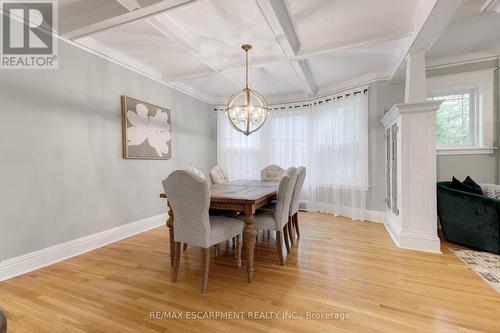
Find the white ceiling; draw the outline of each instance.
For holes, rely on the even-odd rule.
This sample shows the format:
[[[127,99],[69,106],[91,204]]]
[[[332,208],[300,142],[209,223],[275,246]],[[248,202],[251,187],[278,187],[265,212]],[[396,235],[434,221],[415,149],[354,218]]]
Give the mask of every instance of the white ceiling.
[[[244,43],[253,44],[250,54],[250,87],[263,93],[271,103],[311,98],[380,79],[391,78],[401,66],[407,53],[432,17],[430,13],[437,8],[436,3],[456,2],[460,0],[216,0],[60,0],[60,32],[82,44],[206,101],[213,104],[224,103],[229,95],[244,86],[244,54],[240,47]],[[466,0],[455,14],[451,22],[433,45],[428,54],[430,61],[444,61],[452,56],[484,50],[495,53],[500,49],[500,16],[496,14],[481,15],[481,8],[485,0]],[[455,12],[456,7],[446,6],[440,11],[451,10]],[[434,41],[442,31],[433,32],[437,35],[428,37]]]

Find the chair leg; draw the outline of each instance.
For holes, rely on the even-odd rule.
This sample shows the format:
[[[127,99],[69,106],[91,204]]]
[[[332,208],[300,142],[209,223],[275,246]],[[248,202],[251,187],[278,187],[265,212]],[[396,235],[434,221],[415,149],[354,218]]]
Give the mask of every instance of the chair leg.
[[[288,234],[290,239],[290,243],[292,247],[294,244],[294,232],[292,226],[292,219],[293,218],[289,217],[289,221],[286,226],[287,228],[288,226]]]
[[[241,254],[242,248],[241,235],[237,235],[236,238],[236,266],[237,268],[241,268]]]
[[[297,238],[300,238],[300,234],[298,222],[298,213],[297,213],[292,217],[295,228],[297,234]]]
[[[202,282],[201,293],[204,294],[207,292],[208,286],[209,271],[210,263],[210,248],[202,248],[202,256],[203,274],[203,278]]]
[[[172,283],[175,283],[177,281],[178,269],[179,271],[180,255],[181,243],[179,242],[175,242],[175,251],[174,266],[172,272],[171,279]]]
[[[290,251],[290,246],[289,242],[288,229],[286,224],[283,229],[282,228],[284,235],[284,239],[287,252],[288,254]]]
[[[217,258],[219,254],[219,244],[215,244],[214,247],[214,254],[215,258]]]
[[[276,231],[276,238],[277,250],[280,262],[280,265],[284,266],[284,261],[282,248],[283,236],[281,231]]]
[[[236,237],[233,237],[232,240],[232,249],[235,250],[236,244]]]
[[[186,251],[187,249],[187,245],[189,244],[185,243],[183,245],[183,251]]]

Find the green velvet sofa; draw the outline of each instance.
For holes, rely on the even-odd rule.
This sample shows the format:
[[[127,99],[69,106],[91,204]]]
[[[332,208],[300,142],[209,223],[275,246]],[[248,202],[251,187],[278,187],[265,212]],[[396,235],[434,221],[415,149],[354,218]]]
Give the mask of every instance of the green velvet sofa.
[[[500,254],[500,200],[495,199],[487,196],[474,194],[454,189],[449,187],[452,182],[438,182],[437,187],[437,209],[443,234],[446,240],[480,250]]]
[[[7,319],[5,313],[1,307],[0,310],[0,333],[6,333],[7,331]]]

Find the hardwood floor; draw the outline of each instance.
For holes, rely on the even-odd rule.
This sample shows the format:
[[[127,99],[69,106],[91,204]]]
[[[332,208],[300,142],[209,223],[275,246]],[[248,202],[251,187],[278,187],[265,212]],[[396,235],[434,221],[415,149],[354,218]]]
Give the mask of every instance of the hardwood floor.
[[[110,332],[414,332],[500,332],[500,296],[447,249],[456,245],[442,243],[443,255],[427,254],[395,248],[382,224],[367,222],[354,222],[347,219],[312,213],[299,213],[301,239],[296,243],[284,266],[279,266],[274,239],[267,239],[267,232],[261,232],[257,243],[255,281],[247,284],[245,266],[235,269],[232,248],[220,247],[219,258],[212,258],[208,294],[200,295],[201,271],[201,249],[191,247],[182,253],[177,284],[170,283],[170,259],[167,227],[162,227],[28,274],[0,283],[0,304],[8,313],[9,333]],[[194,311],[279,312],[279,319],[150,319],[151,312],[164,312],[179,311],[183,316]],[[349,319],[282,319],[283,313],[304,317],[307,312],[347,313]]]

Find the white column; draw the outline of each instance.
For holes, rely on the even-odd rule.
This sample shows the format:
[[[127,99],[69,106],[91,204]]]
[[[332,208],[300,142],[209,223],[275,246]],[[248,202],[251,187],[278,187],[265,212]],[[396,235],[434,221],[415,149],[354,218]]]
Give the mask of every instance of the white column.
[[[398,247],[430,252],[440,253],[440,241],[437,235],[436,162],[436,113],[441,102],[426,102],[425,51],[414,51],[407,57],[407,69],[405,99],[405,103],[396,105],[381,119],[385,128],[390,128],[397,123],[397,187],[399,212],[394,212],[390,209],[386,209],[385,221],[387,229]]]
[[[405,103],[414,103],[425,102],[427,93],[426,84],[425,57],[425,50],[418,50],[410,52],[407,57],[406,77],[405,94]]]

